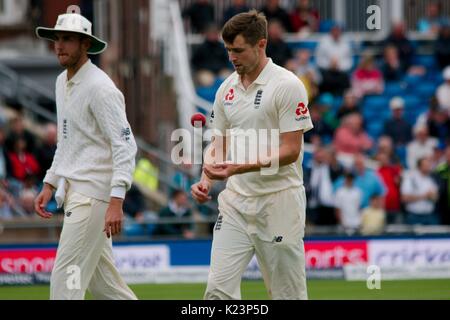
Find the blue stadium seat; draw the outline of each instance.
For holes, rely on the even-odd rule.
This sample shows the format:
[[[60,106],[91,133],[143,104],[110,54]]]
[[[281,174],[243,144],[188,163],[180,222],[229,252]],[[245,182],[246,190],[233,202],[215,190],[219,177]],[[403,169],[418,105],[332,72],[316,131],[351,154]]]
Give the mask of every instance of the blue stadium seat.
[[[298,41],[296,42],[288,42],[288,45],[291,49],[296,50],[303,49],[307,49],[311,51],[312,53],[314,52],[317,45],[317,42],[315,41]]]
[[[424,81],[423,77],[418,75],[406,75],[403,80],[407,85],[408,89],[414,90],[414,89],[420,82]]]
[[[376,121],[371,121],[367,123],[366,128],[367,132],[372,138],[376,139],[381,135],[383,131],[384,121],[380,121],[378,120]]]
[[[436,67],[436,61],[434,56],[432,55],[417,55],[413,57],[412,64],[415,65],[420,65],[424,67],[428,70],[435,69]]]
[[[343,103],[343,97],[341,96],[335,96],[333,100],[333,102],[332,107],[333,111],[337,112],[342,105]]]
[[[436,85],[434,83],[428,82],[425,82],[421,83],[416,87],[414,92],[423,100],[427,101],[428,100],[434,95],[437,89]]]
[[[405,109],[409,110],[416,109],[420,108],[420,107],[423,103],[422,104],[422,99],[415,95],[407,95],[403,97],[405,104]]]
[[[144,236],[146,235],[145,230],[142,225],[135,223],[126,223],[124,226],[123,230],[125,235],[130,237],[137,236]]]
[[[379,96],[375,95],[373,96],[366,96],[363,102],[363,109],[388,110],[389,108],[389,98],[385,96]]]
[[[405,89],[404,85],[400,82],[396,82],[398,81],[394,82],[386,82],[383,94],[390,97],[399,96],[403,96],[405,91]]]
[[[321,20],[320,23],[319,28],[319,32],[324,33],[328,33],[335,24],[336,23],[332,20]]]
[[[441,71],[433,71],[426,74],[426,81],[427,81],[434,84],[437,87],[444,82],[443,76]]]

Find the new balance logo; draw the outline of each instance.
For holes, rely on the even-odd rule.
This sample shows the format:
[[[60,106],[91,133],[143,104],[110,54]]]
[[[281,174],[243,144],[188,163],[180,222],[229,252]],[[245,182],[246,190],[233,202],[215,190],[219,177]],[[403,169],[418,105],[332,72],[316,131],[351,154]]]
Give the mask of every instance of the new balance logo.
[[[275,236],[272,242],[273,243],[278,243],[282,242],[283,238],[283,236]]]
[[[72,212],[67,212],[66,215],[67,219],[68,218],[72,215]]]

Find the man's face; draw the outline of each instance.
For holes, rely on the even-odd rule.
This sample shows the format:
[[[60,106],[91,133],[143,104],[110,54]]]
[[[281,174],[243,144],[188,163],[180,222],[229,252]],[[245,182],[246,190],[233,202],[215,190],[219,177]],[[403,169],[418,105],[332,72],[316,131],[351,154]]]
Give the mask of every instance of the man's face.
[[[225,47],[228,53],[230,62],[232,63],[236,71],[240,75],[247,74],[251,72],[258,66],[260,55],[260,50],[265,48],[266,40],[264,39],[259,40],[257,44],[254,47],[247,43],[242,35],[237,35],[233,43],[225,43]]]
[[[71,67],[77,65],[83,55],[87,53],[89,40],[82,40],[80,35],[73,33],[67,32],[55,33],[55,52],[59,61],[60,65],[66,68]]]

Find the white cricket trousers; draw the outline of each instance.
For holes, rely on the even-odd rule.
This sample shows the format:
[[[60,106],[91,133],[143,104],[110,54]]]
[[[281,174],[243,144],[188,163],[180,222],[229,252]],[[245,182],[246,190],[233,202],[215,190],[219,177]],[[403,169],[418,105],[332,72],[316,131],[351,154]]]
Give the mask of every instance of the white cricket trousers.
[[[262,274],[269,297],[274,299],[292,300],[296,299],[307,300],[307,291],[305,269],[304,237],[306,198],[304,187],[297,188],[291,188],[265,196],[251,197],[245,197],[226,188],[219,196],[219,216],[214,229],[211,257],[211,261],[207,287],[204,298],[208,300],[221,299],[241,299],[240,285],[242,276],[255,253]]]
[[[112,251],[112,238],[108,239],[103,231],[108,203],[73,192],[69,190],[66,195],[64,208],[65,214],[63,228],[61,234],[54,267],[51,274],[50,295],[50,300],[83,300],[88,289],[94,298],[100,300],[136,300],[137,298],[124,281],[115,266]]]

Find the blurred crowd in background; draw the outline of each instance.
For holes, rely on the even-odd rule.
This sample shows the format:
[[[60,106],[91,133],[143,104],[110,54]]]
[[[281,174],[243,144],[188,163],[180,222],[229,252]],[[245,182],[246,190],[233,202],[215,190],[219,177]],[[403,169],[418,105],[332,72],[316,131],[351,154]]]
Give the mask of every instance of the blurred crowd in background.
[[[315,128],[304,136],[311,149],[304,158],[304,181],[308,199],[307,225],[340,227],[348,233],[381,234],[387,224],[450,225],[450,17],[443,14],[438,1],[429,1],[426,11],[414,30],[406,30],[406,21],[395,21],[387,37],[380,41],[363,43],[358,49],[342,23],[322,19],[313,1],[299,0],[292,9],[284,8],[279,0],[267,0],[264,6],[256,8],[264,13],[268,20],[268,40],[267,55],[276,63],[295,73],[308,89],[310,112]],[[56,145],[56,126],[49,123],[39,137],[26,131],[20,115],[1,122],[0,133],[0,220],[33,216],[33,200],[37,193],[46,170],[50,167]],[[191,46],[191,64],[197,95],[213,103],[218,87],[233,71],[220,36],[221,27],[232,15],[250,10],[246,0],[236,0],[223,11],[223,19],[217,21],[215,1],[197,0],[184,8],[182,13],[186,28],[192,34],[201,36],[201,42]],[[180,223],[141,224],[138,231],[129,229],[130,234],[166,235],[194,238],[197,230],[192,221],[195,212],[213,220],[218,210],[210,205],[196,206],[189,198],[190,186],[199,178],[184,173],[192,167],[186,164],[172,178],[167,204],[158,212],[150,210],[141,189],[134,185],[127,195],[124,210],[129,220],[142,223],[166,219],[179,219]],[[158,174],[145,176],[144,172],[158,172],[148,160],[142,159],[137,163],[135,179],[155,189]],[[426,53],[420,50],[423,43],[409,38],[409,31],[413,31],[427,36],[426,47],[432,49]],[[214,200],[224,186],[223,182],[216,186],[212,193]],[[48,209],[59,213],[53,200]],[[286,41],[287,36],[297,36],[298,41]],[[213,223],[206,224],[208,234],[212,231]],[[314,41],[307,40],[308,35],[318,35]]]
[[[295,73],[308,89],[310,111],[315,128],[305,136],[305,141],[313,146],[312,156],[306,155],[304,163],[304,181],[308,196],[308,222],[313,225],[328,226],[340,226],[350,233],[377,234],[382,233],[386,224],[450,225],[450,17],[442,15],[439,1],[430,1],[424,16],[418,21],[416,32],[427,36],[427,46],[432,49],[428,54],[418,53],[422,43],[409,39],[405,21],[396,21],[386,38],[375,43],[367,43],[356,49],[343,24],[332,21],[322,21],[313,1],[299,0],[294,10],[286,10],[278,0],[269,0],[260,10],[268,18],[268,40],[267,55],[276,63]],[[184,11],[184,16],[192,31],[204,34],[204,42],[194,48],[191,60],[199,95],[212,102],[218,87],[232,71],[220,37],[220,24],[214,23],[214,3],[210,1],[197,1]],[[222,25],[230,16],[249,9],[245,1],[235,1],[224,13]],[[316,42],[303,41],[301,35],[320,32],[321,36]],[[286,36],[294,34],[299,37],[299,41],[287,42]],[[351,161],[341,161],[337,155],[347,155]]]

